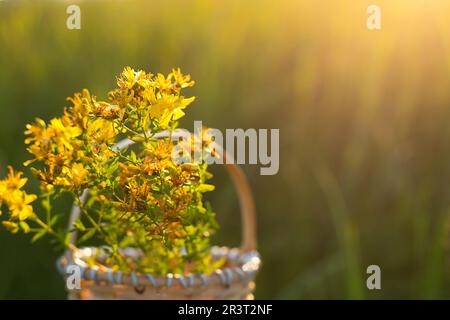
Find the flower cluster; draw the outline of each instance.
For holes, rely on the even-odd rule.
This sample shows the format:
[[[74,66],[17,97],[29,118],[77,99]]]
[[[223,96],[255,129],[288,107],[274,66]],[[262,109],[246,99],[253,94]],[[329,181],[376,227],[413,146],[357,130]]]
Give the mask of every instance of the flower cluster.
[[[183,88],[192,87],[194,84],[189,75],[183,75],[179,69],[174,70],[166,77],[161,74],[154,75],[148,74],[143,71],[136,72],[130,68],[126,68],[118,80],[118,88],[110,92],[109,97],[112,107],[99,111],[101,116],[105,118],[114,118],[125,120],[131,127],[144,129],[143,134],[150,123],[155,130],[168,128],[170,122],[175,121],[184,116],[183,110],[196,99],[194,97],[186,98],[180,94]]]
[[[29,232],[29,225],[24,221],[34,216],[33,208],[30,204],[36,200],[37,196],[32,194],[28,194],[22,190],[23,186],[27,183],[27,179],[22,177],[23,173],[21,172],[15,173],[12,167],[9,167],[9,176],[5,179],[0,181],[0,208],[3,203],[7,204],[10,213],[9,218],[1,223],[9,230],[14,233],[18,232],[21,228],[24,232]]]
[[[183,97],[182,90],[195,84],[189,77],[176,68],[167,76],[126,68],[117,79],[117,88],[110,92],[106,101],[100,101],[86,89],[68,99],[69,104],[61,117],[52,119],[47,123],[40,119],[27,126],[25,142],[33,158],[25,163],[40,182],[42,207],[46,213],[45,219],[39,219],[30,204],[38,198],[21,190],[27,181],[10,169],[9,177],[0,182],[0,205],[7,204],[11,218],[2,223],[13,232],[21,230],[35,232],[34,240],[46,234],[56,236],[63,244],[68,245],[59,214],[53,211],[54,203],[63,194],[69,194],[80,207],[83,214],[73,226],[80,234],[79,243],[84,243],[93,238],[110,248],[109,265],[122,270],[134,269],[161,274],[168,272],[206,272],[213,267],[209,253],[209,238],[217,227],[214,214],[208,205],[204,204],[203,193],[213,190],[213,186],[205,183],[210,177],[205,164],[175,164],[171,158],[173,145],[170,136],[159,140],[154,135],[162,130],[174,131],[186,108],[196,97]],[[134,247],[141,251],[143,257],[138,262],[132,261],[121,255],[121,248]],[[139,142],[136,147],[120,150],[113,146],[124,137]],[[81,204],[79,197],[85,189],[89,189],[89,201]],[[37,222],[37,228],[29,228],[25,221]]]

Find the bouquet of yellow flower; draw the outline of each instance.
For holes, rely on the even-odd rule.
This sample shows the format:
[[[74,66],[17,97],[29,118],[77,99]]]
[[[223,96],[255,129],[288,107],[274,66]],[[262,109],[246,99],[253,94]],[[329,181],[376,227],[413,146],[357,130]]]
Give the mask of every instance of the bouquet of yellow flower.
[[[107,265],[114,270],[149,272],[156,274],[179,273],[206,273],[218,267],[219,262],[214,262],[210,255],[210,236],[217,227],[215,215],[202,199],[203,193],[212,190],[213,186],[204,183],[211,176],[205,164],[175,164],[171,157],[173,146],[171,137],[156,139],[155,134],[164,130],[171,132],[177,128],[178,121],[184,114],[184,109],[194,101],[194,97],[183,97],[182,90],[195,85],[189,75],[183,75],[178,68],[166,76],[159,74],[155,75],[126,68],[117,79],[117,87],[109,93],[107,101],[99,101],[87,89],[67,99],[70,103],[61,117],[52,119],[47,123],[40,119],[27,126],[25,142],[33,158],[25,163],[40,184],[40,195],[29,194],[23,190],[27,182],[22,172],[16,172],[10,167],[8,176],[0,182],[0,207],[8,209],[1,224],[13,233],[23,232],[32,235],[32,242],[48,234],[73,251],[88,241],[94,241],[108,250]],[[66,231],[64,215],[55,210],[57,200],[68,195],[78,206],[82,214],[73,225],[75,229]],[[133,260],[122,254],[122,249],[129,247],[138,248],[143,256],[138,260]],[[122,150],[114,147],[116,143],[125,138],[140,142],[137,148],[128,147]],[[75,230],[81,235],[75,245],[68,239]],[[88,192],[88,200],[85,204],[79,200],[83,192]],[[40,205],[42,214],[37,215],[34,205]]]

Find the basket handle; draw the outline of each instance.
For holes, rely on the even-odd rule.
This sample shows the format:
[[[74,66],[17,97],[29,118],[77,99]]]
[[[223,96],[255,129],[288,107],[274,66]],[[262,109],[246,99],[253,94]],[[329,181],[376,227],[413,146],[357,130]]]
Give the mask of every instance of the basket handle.
[[[228,164],[226,160],[231,158],[230,154],[219,145],[216,144],[215,146],[218,153],[223,155],[224,164],[238,194],[240,206],[242,227],[242,241],[241,250],[245,252],[254,251],[257,249],[256,220],[256,216],[253,195],[247,179],[242,169],[232,161],[233,163]],[[68,228],[69,232],[72,230],[70,238],[70,243],[74,245],[77,238],[77,232],[74,226],[75,223],[81,215],[81,211],[78,205],[74,203],[71,211]],[[135,141],[128,139],[124,139],[113,146],[113,149],[121,150],[136,143]],[[171,134],[167,131],[163,131],[153,135],[156,138],[166,138]],[[80,197],[80,202],[84,204],[86,202],[88,195],[88,189],[85,189]],[[182,133],[175,131],[171,133],[173,138],[182,137]]]

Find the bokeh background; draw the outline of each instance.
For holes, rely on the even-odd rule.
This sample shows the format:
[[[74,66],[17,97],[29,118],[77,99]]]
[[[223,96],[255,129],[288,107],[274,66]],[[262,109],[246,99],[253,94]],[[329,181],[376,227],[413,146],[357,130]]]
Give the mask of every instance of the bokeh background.
[[[39,1],[1,0],[0,5],[0,175],[5,174],[8,163],[19,167],[28,158],[23,143],[24,126],[37,116],[47,119],[61,114],[67,96],[87,86],[101,99],[114,86],[115,76],[126,66],[166,73],[173,67],[180,67],[198,82],[190,92],[198,97],[181,124],[192,130],[192,121],[200,119],[211,128],[280,128],[280,172],[274,176],[260,176],[258,166],[245,167],[255,194],[258,212],[259,246],[264,264],[257,282],[256,299],[450,298],[449,264],[450,160],[450,2],[435,0],[358,1],[306,0],[226,0]],[[32,246],[28,238],[11,235],[0,229],[0,299],[65,298],[64,284],[53,265],[58,253],[45,239]],[[223,227],[214,241],[221,244],[239,245],[240,231],[237,200],[231,184],[220,168],[213,168],[217,190],[209,197]],[[366,287],[366,267],[372,264],[380,265],[382,272],[382,290],[369,291]],[[378,4],[382,10],[382,30],[370,32],[366,27],[368,4]],[[66,9],[69,4],[80,4],[82,16],[81,30],[68,30]]]

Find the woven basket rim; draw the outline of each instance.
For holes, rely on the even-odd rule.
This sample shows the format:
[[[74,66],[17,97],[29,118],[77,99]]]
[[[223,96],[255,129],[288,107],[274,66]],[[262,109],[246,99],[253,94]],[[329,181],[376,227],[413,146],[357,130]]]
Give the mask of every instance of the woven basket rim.
[[[57,268],[60,274],[65,278],[72,274],[73,270],[69,273],[68,268],[72,266],[77,266],[80,270],[82,280],[91,281],[99,284],[122,285],[132,286],[137,289],[142,289],[148,286],[158,289],[164,287],[169,288],[173,286],[178,286],[185,289],[221,284],[227,287],[235,283],[242,282],[246,283],[252,281],[255,277],[260,267],[261,263],[260,254],[256,251],[243,251],[238,248],[233,248],[213,246],[211,252],[213,258],[224,258],[236,266],[219,268],[208,274],[189,274],[185,275],[169,273],[164,276],[155,275],[150,273],[128,272],[114,271],[108,267],[104,266],[89,266],[84,259],[97,255],[99,250],[104,252],[104,248],[100,247],[85,247],[81,248],[75,252],[69,251],[57,260]],[[136,254],[137,250],[134,248],[123,248],[124,254]]]

